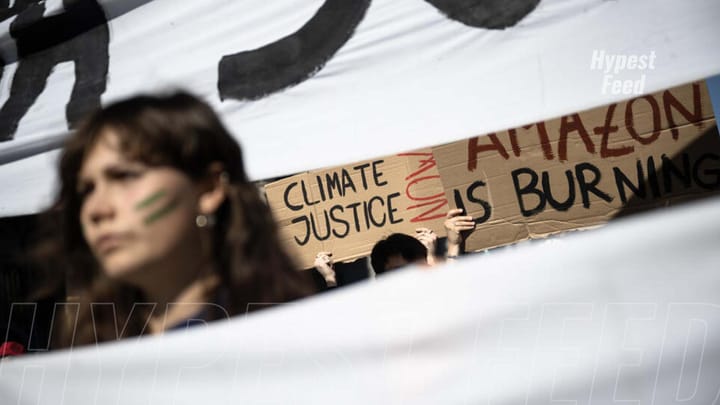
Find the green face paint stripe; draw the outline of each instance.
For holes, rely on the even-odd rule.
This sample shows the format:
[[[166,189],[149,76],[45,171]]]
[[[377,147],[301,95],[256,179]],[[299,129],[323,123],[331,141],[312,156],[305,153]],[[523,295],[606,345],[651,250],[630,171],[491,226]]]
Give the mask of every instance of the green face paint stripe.
[[[145,225],[148,225],[165,216],[174,210],[179,205],[179,200],[176,198],[171,201],[163,207],[155,211],[146,217],[144,221]]]
[[[163,197],[166,193],[163,189],[154,193],[145,199],[136,204],[135,209],[138,210],[148,207],[159,199]]]

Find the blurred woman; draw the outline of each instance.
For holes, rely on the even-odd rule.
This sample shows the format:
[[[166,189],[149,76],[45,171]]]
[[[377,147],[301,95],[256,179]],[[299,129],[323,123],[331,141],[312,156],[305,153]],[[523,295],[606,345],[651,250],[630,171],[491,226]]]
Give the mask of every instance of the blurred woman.
[[[208,105],[191,95],[181,92],[165,96],[137,96],[108,106],[92,114],[67,141],[59,165],[60,192],[50,212],[59,216],[52,248],[46,251],[45,258],[64,269],[70,282],[68,294],[79,298],[78,312],[66,311],[57,342],[60,346],[85,344],[137,335],[158,333],[185,325],[192,320],[206,321],[244,313],[263,306],[299,298],[313,292],[307,280],[296,271],[281,247],[270,211],[246,176],[240,147]]]

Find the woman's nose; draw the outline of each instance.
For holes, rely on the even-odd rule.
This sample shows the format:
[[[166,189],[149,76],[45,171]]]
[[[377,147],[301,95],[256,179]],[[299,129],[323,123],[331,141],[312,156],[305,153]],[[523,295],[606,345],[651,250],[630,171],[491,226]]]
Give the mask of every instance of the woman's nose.
[[[101,190],[97,190],[93,194],[86,202],[86,208],[89,219],[91,223],[96,224],[114,217],[115,213],[115,207],[111,197],[106,193],[102,192]]]

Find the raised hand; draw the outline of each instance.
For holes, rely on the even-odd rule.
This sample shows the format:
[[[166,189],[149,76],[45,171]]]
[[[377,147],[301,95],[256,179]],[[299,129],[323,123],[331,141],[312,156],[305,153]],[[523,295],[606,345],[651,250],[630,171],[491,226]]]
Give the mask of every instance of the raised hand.
[[[434,231],[428,228],[416,228],[415,238],[417,239],[426,247],[427,251],[427,262],[430,266],[435,264],[435,258],[434,254],[436,249],[437,240],[437,236]]]
[[[471,216],[465,216],[461,215],[464,210],[457,208],[448,211],[444,225],[446,231],[448,243],[448,249],[447,256],[452,257],[457,256],[460,252],[460,248],[464,240],[466,234],[474,230],[475,228],[475,223]]]
[[[316,256],[314,263],[314,268],[322,275],[326,282],[329,287],[337,286],[336,275],[334,268],[334,265],[331,252],[319,252]]]

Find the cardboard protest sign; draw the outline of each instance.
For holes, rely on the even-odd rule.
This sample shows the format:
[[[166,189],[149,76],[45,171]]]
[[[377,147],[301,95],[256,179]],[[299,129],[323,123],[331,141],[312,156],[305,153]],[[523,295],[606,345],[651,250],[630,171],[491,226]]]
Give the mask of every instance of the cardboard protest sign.
[[[428,149],[371,160],[349,165],[302,173],[265,185],[269,205],[279,226],[281,238],[288,250],[302,268],[312,268],[316,253],[323,251],[331,251],[335,261],[349,260],[368,255],[376,241],[392,233],[399,232],[413,235],[416,228],[423,227],[432,229],[441,236],[443,219],[449,207],[432,152]]]
[[[574,229],[580,229],[602,224],[621,213],[663,205],[702,193],[717,192],[720,187],[720,142],[709,96],[704,82],[687,85],[547,121],[447,144],[433,149],[446,194],[452,205],[464,208],[475,220],[477,228],[466,240],[466,251],[479,250]]]

